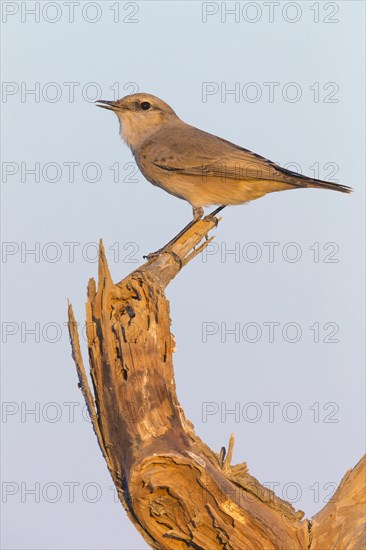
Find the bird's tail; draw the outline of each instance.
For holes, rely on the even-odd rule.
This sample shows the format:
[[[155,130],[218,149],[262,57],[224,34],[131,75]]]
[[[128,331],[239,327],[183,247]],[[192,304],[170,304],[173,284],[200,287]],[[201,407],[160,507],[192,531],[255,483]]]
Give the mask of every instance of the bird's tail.
[[[283,168],[276,166],[277,170],[285,176],[284,181],[289,184],[299,188],[304,187],[327,189],[341,192],[345,193],[349,193],[354,192],[352,188],[344,185],[311,178]]]
[[[345,193],[350,193],[354,190],[350,187],[340,184],[318,180],[312,180],[307,184],[305,184],[305,187],[311,187],[324,189],[328,189]]]

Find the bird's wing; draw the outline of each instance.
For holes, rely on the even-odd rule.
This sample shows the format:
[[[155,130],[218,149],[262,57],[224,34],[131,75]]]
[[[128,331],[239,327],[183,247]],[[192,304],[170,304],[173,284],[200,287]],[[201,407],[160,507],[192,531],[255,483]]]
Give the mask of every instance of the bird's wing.
[[[199,176],[205,181],[207,177],[216,177],[222,180],[250,181],[263,180],[285,183],[291,187],[317,186],[349,192],[350,188],[329,182],[314,179],[283,168],[268,159],[223,139],[181,122],[181,123],[170,128],[165,127],[157,132],[144,144],[139,153],[144,159],[166,173],[170,172],[188,176]]]
[[[149,161],[162,170],[169,172],[177,172],[184,175],[191,176],[214,177],[241,180],[246,179],[272,179],[277,167],[274,163],[250,151],[218,137],[195,128],[184,124],[184,126],[174,127],[169,132],[165,129],[154,134],[144,146],[141,154],[148,155]]]

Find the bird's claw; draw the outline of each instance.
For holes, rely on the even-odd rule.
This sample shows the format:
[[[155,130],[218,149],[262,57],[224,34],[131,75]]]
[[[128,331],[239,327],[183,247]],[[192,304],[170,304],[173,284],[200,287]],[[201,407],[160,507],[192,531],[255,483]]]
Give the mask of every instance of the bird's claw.
[[[150,260],[158,257],[162,252],[163,251],[155,251],[157,252],[153,252],[146,255],[143,255],[143,259]]]
[[[204,219],[206,221],[214,221],[215,225],[215,229],[217,227],[219,222],[220,218],[219,218],[213,213],[209,213],[211,214],[206,215]]]
[[[148,261],[156,258],[165,253],[171,255],[174,259],[179,265],[181,270],[182,266],[183,268],[183,263],[181,258],[169,247],[165,247],[163,248],[158,250],[147,255],[143,256],[143,258],[148,260]]]

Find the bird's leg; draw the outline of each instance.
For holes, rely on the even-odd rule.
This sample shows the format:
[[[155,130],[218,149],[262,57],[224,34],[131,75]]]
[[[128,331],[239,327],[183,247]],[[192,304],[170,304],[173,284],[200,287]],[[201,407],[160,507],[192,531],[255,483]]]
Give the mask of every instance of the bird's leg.
[[[155,252],[151,253],[146,256],[143,256],[144,259],[151,259],[158,256],[164,252],[169,253],[180,263],[182,262],[177,255],[171,250],[171,246],[181,237],[203,217],[204,211],[202,207],[192,207],[193,213],[193,220],[189,223],[170,241],[163,247]],[[222,205],[214,210],[214,211],[207,215],[205,219],[210,219],[215,218],[218,213],[225,208],[226,205]]]
[[[182,236],[192,227],[203,217],[204,211],[202,207],[192,207],[193,213],[193,220],[186,225],[176,236],[163,247],[155,252],[151,253],[143,257],[146,259],[150,259],[157,256],[165,251],[169,251],[167,250]]]
[[[193,222],[195,222],[199,220],[203,217],[204,213],[204,209],[202,207],[198,207],[192,206],[193,220]]]

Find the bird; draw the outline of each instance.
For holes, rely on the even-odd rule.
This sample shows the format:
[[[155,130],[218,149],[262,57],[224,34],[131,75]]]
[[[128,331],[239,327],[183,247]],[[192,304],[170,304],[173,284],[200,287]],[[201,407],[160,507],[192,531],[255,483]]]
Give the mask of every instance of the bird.
[[[96,101],[97,106],[114,112],[119,120],[121,137],[129,147],[143,176],[154,185],[177,197],[190,203],[192,207],[193,219],[179,235],[204,216],[204,206],[219,206],[211,215],[215,215],[226,206],[243,204],[261,197],[272,192],[305,188],[315,188],[333,190],[349,194],[353,189],[344,185],[312,178],[281,167],[272,161],[238,145],[185,123],[166,102],[156,96],[146,93],[134,93],[117,100],[111,101],[101,99]]]

